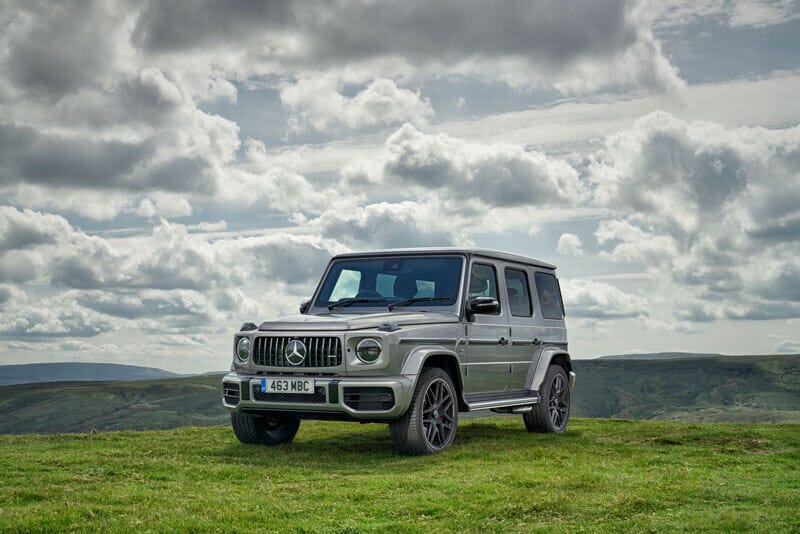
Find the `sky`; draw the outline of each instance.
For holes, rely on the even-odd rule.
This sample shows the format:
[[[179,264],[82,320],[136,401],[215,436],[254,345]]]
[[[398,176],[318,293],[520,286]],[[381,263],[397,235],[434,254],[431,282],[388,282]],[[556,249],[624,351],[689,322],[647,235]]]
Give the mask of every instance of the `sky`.
[[[487,1],[483,0],[319,1],[63,1],[0,0],[0,365],[77,360],[141,365],[188,373],[224,370],[230,365],[232,336],[243,321],[258,322],[293,313],[310,295],[330,256],[339,252],[418,246],[478,246],[514,252],[558,264],[573,359],[637,352],[684,351],[735,354],[800,353],[800,4],[796,1],[682,0]]]

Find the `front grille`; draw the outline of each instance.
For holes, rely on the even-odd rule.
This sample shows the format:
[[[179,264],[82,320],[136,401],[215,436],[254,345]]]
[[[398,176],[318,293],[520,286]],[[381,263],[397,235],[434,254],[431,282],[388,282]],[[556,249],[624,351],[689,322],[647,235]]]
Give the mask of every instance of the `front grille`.
[[[344,403],[351,408],[358,411],[381,411],[390,410],[394,405],[394,398],[392,389],[383,387],[344,387]]]
[[[263,393],[258,386],[253,394],[256,401],[277,402],[309,403],[314,404],[324,404],[326,400],[325,388],[321,386],[315,388],[314,395],[291,393]]]
[[[238,383],[224,382],[223,385],[223,398],[225,403],[231,405],[235,405],[239,403],[240,397],[240,388]]]
[[[338,337],[323,337],[319,336],[291,337],[256,337],[253,346],[253,362],[259,366],[308,368],[317,367],[334,367],[342,364],[342,343]],[[296,366],[290,364],[285,357],[286,346],[293,340],[300,340],[306,348],[304,361]]]

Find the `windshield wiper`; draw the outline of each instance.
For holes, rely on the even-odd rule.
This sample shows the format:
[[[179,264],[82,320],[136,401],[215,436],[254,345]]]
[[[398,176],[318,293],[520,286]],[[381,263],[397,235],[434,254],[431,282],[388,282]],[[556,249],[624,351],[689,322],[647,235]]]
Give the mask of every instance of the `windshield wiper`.
[[[420,302],[430,302],[437,301],[450,300],[452,297],[444,296],[437,297],[414,297],[398,301],[391,304],[387,307],[391,312],[394,308]]]
[[[384,298],[344,298],[328,305],[327,307],[329,311],[335,308],[340,307],[345,307],[350,306],[355,304],[375,302],[384,302],[387,300]]]

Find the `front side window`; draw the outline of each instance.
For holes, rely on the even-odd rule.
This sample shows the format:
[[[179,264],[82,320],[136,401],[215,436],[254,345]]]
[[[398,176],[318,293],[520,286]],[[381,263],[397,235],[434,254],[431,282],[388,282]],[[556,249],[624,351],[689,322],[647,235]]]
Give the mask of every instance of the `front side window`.
[[[420,256],[414,257],[358,258],[337,260],[331,267],[321,287],[320,292],[314,305],[318,307],[329,307],[337,303],[361,307],[384,307],[401,302],[405,305],[432,306],[453,306],[457,301],[463,261],[460,256]]]
[[[491,297],[499,301],[496,271],[493,266],[485,264],[476,263],[472,265],[469,283],[469,291],[468,295],[470,299],[477,297]]]
[[[505,268],[505,279],[508,296],[509,308],[512,316],[523,317],[530,317],[532,313],[531,310],[531,305],[527,274],[523,271],[515,269]]]
[[[559,320],[563,318],[563,306],[559,286],[555,276],[551,274],[542,272],[535,272],[535,282],[543,318],[548,319],[555,319]]]

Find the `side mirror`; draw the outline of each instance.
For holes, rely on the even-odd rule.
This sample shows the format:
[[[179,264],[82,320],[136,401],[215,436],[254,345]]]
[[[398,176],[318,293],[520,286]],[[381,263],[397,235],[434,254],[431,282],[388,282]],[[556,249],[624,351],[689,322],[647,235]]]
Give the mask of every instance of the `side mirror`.
[[[308,310],[310,306],[311,302],[312,301],[306,301],[300,304],[299,310],[301,314],[305,314]]]
[[[468,301],[467,308],[467,318],[472,321],[474,314],[498,314],[500,311],[500,304],[494,297],[474,297]]]

